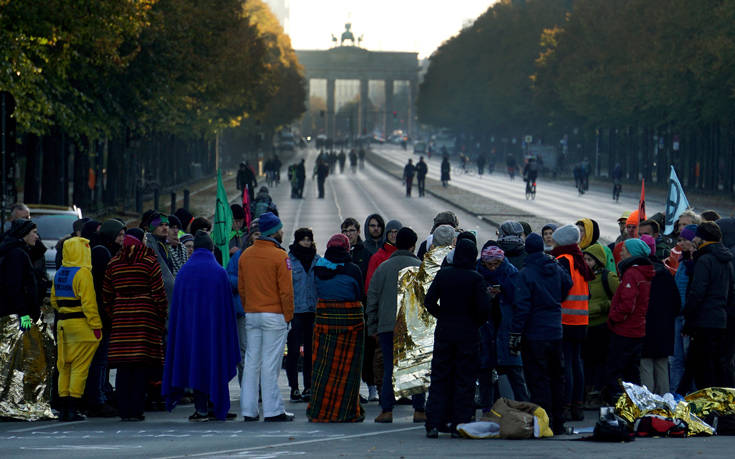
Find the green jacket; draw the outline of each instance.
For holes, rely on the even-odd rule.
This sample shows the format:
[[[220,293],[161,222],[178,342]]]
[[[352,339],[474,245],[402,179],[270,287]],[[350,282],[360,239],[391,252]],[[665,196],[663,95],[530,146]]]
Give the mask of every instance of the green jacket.
[[[606,324],[607,320],[612,298],[619,285],[619,279],[614,271],[611,272],[604,268],[599,268],[595,270],[595,279],[589,282],[590,295],[589,306],[589,326],[591,327]],[[594,257],[600,264],[605,265],[606,255],[601,245],[594,244],[583,251],[588,254]],[[603,280],[606,277],[610,293],[609,296],[603,284]]]

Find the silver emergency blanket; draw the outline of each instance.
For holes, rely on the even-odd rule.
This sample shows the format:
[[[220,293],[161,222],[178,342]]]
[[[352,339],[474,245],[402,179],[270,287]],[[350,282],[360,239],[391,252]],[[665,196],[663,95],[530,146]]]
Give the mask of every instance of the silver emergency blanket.
[[[17,315],[0,317],[0,417],[26,421],[33,421],[56,418],[50,407],[51,380],[53,368],[55,364],[55,344],[52,331],[53,324],[42,321],[35,322],[29,331],[20,331]]]
[[[433,352],[436,319],[424,308],[424,297],[447,254],[452,250],[451,246],[433,247],[424,256],[422,264],[418,267],[408,267],[401,270],[398,276],[398,292],[396,325],[394,330],[393,377],[394,391],[397,397],[408,397],[412,395],[427,392],[430,382],[430,371]]]

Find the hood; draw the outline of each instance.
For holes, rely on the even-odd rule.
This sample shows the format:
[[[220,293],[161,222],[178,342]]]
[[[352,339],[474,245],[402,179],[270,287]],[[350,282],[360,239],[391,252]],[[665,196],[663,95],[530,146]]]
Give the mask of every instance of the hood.
[[[725,218],[719,220],[716,222],[720,228],[722,233],[722,242],[724,246],[732,250],[735,246],[735,218]]]
[[[537,253],[528,254],[525,260],[525,266],[536,266],[543,277],[550,277],[557,273],[559,268],[558,262],[554,258],[547,254],[542,252],[535,252]]]
[[[513,239],[509,239],[506,237],[497,241],[497,246],[503,250],[506,256],[517,256],[522,254],[525,250],[525,244],[519,237],[518,240]]]
[[[584,238],[580,239],[579,246],[581,249],[585,249],[590,246],[593,242],[594,236],[592,219],[584,218],[579,220],[574,224],[579,225],[581,224],[584,228],[585,232]]]
[[[16,248],[21,248],[27,252],[27,244],[21,239],[16,238],[12,236],[6,235],[0,243],[0,256],[3,256],[12,250]],[[41,244],[40,239],[36,244]]]
[[[400,230],[403,226],[401,222],[397,220],[393,219],[395,220],[391,220],[386,223],[383,235],[384,236],[389,232],[393,230]]]
[[[73,237],[67,240],[66,240],[63,246],[63,267],[81,267],[91,269],[91,252],[89,240],[81,237]]]
[[[383,229],[380,237],[377,241],[379,246],[382,245],[385,233],[385,222],[381,215],[374,213],[367,217],[363,226],[363,231],[365,240],[367,241],[374,240],[370,236],[369,232],[368,225],[371,219],[375,218],[379,222]]]
[[[696,258],[698,258],[705,254],[710,253],[716,257],[716,259],[722,263],[729,263],[733,258],[732,252],[726,247],[721,243],[714,243],[706,246],[700,249],[696,253]]]
[[[455,247],[453,259],[452,261],[454,266],[458,268],[473,269],[476,261],[478,252],[476,245],[471,241],[466,239],[462,239],[457,242],[457,246]]]
[[[618,268],[620,272],[621,278],[628,269],[635,269],[643,273],[649,280],[653,278],[655,272],[652,261],[647,257],[632,257],[622,261],[618,264]]]
[[[586,248],[583,252],[590,255],[594,258],[604,267],[606,263],[606,255],[603,247],[599,243],[595,243]]]

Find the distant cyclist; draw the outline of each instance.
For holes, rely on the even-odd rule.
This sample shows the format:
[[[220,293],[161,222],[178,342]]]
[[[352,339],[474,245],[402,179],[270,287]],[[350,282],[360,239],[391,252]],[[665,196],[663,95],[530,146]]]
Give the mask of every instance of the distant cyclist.
[[[528,159],[528,160],[524,168],[523,173],[524,181],[526,181],[526,194],[532,193],[535,194],[535,186],[538,174],[538,163],[536,158],[532,157]]]

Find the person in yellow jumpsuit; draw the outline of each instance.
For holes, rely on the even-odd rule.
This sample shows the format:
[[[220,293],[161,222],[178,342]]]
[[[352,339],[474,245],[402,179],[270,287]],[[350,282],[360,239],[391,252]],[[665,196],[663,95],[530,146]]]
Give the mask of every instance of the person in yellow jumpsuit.
[[[88,239],[74,236],[63,243],[63,267],[56,272],[51,292],[51,303],[56,311],[57,322],[57,366],[59,374],[58,392],[62,402],[60,421],[74,421],[86,419],[79,413],[79,404],[84,391],[90,364],[101,339],[102,322],[99,316],[91,269],[91,252]]]

